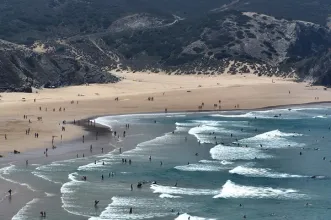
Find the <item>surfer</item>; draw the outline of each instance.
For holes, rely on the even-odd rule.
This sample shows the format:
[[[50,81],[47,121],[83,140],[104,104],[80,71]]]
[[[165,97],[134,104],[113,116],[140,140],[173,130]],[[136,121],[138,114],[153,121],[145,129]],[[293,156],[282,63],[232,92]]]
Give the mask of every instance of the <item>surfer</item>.
[[[132,214],[132,207],[130,207],[129,214]]]
[[[131,191],[133,191],[133,185],[131,183]]]

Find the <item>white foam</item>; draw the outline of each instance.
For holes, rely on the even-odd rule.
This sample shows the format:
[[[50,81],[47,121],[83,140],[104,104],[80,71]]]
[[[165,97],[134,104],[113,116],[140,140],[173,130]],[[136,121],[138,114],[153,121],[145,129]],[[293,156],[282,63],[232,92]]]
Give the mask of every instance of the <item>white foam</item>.
[[[31,207],[31,206],[39,201],[39,199],[38,198],[34,198],[18,211],[12,218],[12,220],[18,220],[29,219],[29,217],[30,217],[32,216],[28,216],[28,211]]]
[[[195,216],[192,216],[186,213],[185,213],[183,214],[182,214],[175,218],[175,220],[189,220],[187,219],[194,220],[217,220],[213,218],[207,218]]]
[[[264,139],[268,139],[268,140],[270,139],[284,137],[289,137],[302,136],[302,134],[294,133],[288,133],[282,132],[277,129],[278,130],[274,130],[260,134],[255,136],[254,138],[262,140]]]
[[[221,161],[214,161],[206,160],[202,160],[198,162],[200,163],[195,164],[191,164],[179,166],[174,167],[175,169],[183,171],[189,171],[193,172],[194,171],[209,172],[222,171],[220,170],[228,169],[229,167],[224,165],[229,165],[233,163],[233,162],[223,160]]]
[[[208,164],[216,164],[229,165],[235,163],[233,162],[224,160],[220,161],[214,160],[201,160],[198,162]]]
[[[56,196],[56,194],[50,193],[45,192],[45,195],[48,197],[52,197]]]
[[[277,129],[278,130],[274,130],[260,134],[256,135],[256,136],[240,140],[238,142],[242,144],[247,144],[250,146],[256,147],[260,147],[260,144],[262,144],[262,147],[269,148],[279,148],[291,146],[302,146],[305,144],[298,143],[287,139],[285,138],[291,137],[295,137],[302,136],[302,134],[294,133],[288,133],[282,132]]]
[[[217,195],[219,192],[219,190],[204,189],[190,188],[185,188],[169,186],[158,185],[156,184],[152,184],[150,188],[153,190],[153,193],[169,194],[182,195]]]
[[[78,173],[74,172],[76,173],[71,173],[67,176],[70,181],[62,185],[62,186],[60,189],[61,194],[62,208],[69,213],[80,216],[88,217],[92,217],[91,216],[82,214],[82,213],[75,211],[74,211],[76,207],[73,203],[72,205],[72,195],[78,187],[81,184],[85,182],[85,181],[78,180]]]
[[[9,178],[4,177],[4,175],[10,175],[10,171],[14,171],[15,169],[15,165],[9,165],[11,166],[4,167],[0,169],[0,178],[4,179],[6,181],[17,184],[23,186],[27,187],[30,190],[36,192],[37,190],[32,187],[28,184],[27,183],[23,183],[13,180]]]
[[[271,158],[271,156],[258,149],[254,148],[238,147],[226,146],[222,145],[218,145],[210,149],[210,153],[212,158],[218,160],[251,160],[256,158],[259,159]]]
[[[264,198],[283,199],[302,199],[307,197],[306,195],[302,194],[300,194],[297,190],[293,189],[276,188],[266,187],[247,186],[243,185],[236,184],[229,180],[222,186],[221,193],[213,197],[216,198],[253,198],[260,199]]]
[[[32,174],[47,181],[57,184],[61,184],[62,186],[63,183],[55,181],[54,181],[50,178],[45,175],[44,176],[41,172],[33,171]]]
[[[312,117],[315,118],[322,118],[323,119],[328,117],[324,115],[319,115],[317,116]]]
[[[161,195],[158,197],[162,198],[181,198],[181,196],[177,196],[169,194],[160,194]]]
[[[101,213],[99,217],[92,217],[88,220],[119,220],[144,219],[162,217],[167,216],[169,213],[164,212],[167,200],[162,200],[163,202],[161,204],[156,201],[155,198],[148,199],[144,198],[126,197],[112,197],[112,203],[108,205],[106,209]],[[128,206],[133,208],[132,214],[129,214]],[[153,207],[153,210],[146,212],[147,207]]]
[[[275,172],[270,169],[266,168],[256,168],[240,166],[238,166],[233,169],[229,171],[229,173],[241,175],[251,177],[258,177],[277,178],[298,178],[305,177],[307,176],[295,175],[285,173],[281,173]]]

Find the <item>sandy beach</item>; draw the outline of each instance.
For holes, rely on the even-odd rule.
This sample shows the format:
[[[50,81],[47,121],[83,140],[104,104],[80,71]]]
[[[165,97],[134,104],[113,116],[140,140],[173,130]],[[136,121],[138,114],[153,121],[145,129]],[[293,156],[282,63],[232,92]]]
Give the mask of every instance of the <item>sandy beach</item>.
[[[168,112],[183,111],[198,111],[200,105],[200,110],[218,110],[253,109],[273,106],[322,102],[327,102],[331,101],[330,91],[326,90],[322,87],[312,87],[304,83],[297,83],[292,80],[273,77],[259,77],[251,74],[241,75],[197,76],[199,75],[182,76],[147,73],[125,73],[115,73],[124,78],[121,82],[114,84],[95,84],[53,89],[42,89],[30,94],[20,93],[0,93],[0,151],[3,156],[14,150],[23,151],[36,148],[52,148],[52,138],[55,146],[61,141],[67,141],[82,137],[86,132],[81,127],[69,124],[63,125],[63,121],[75,121],[95,116],[104,115],[151,112],[164,112],[166,108]],[[149,101],[147,97],[153,97],[153,101]],[[39,137],[35,139],[35,133],[38,133]],[[25,133],[30,128],[30,135]],[[119,101],[114,101],[117,96]],[[66,131],[61,131],[64,126]]]

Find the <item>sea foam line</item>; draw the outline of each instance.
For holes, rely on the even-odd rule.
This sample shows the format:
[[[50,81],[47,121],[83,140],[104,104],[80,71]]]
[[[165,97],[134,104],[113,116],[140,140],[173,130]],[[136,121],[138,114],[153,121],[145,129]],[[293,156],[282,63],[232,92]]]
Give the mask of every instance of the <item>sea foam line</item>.
[[[170,186],[166,186],[154,184],[153,183],[150,187],[153,191],[153,193],[169,194],[182,195],[217,195],[219,192],[219,190],[204,189],[190,188],[185,188]]]
[[[4,180],[12,183],[19,184],[19,185],[27,187],[30,190],[36,192],[37,190],[32,187],[28,184],[27,183],[23,183],[7,178],[6,178],[2,175],[9,175],[10,173],[9,171],[15,168],[15,165],[9,165],[11,166],[4,167],[0,169],[0,178],[2,178]]]
[[[37,198],[35,198],[30,201],[15,214],[12,218],[12,220],[17,220],[28,219],[28,216],[26,216],[26,213],[32,205],[38,202],[40,200]]]

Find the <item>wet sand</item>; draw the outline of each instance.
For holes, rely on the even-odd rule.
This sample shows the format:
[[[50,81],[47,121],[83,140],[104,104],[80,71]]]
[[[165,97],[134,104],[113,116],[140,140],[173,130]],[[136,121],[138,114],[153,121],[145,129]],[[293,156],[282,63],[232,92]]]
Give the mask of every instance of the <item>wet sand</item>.
[[[296,83],[288,79],[264,77],[260,77],[249,74],[245,75],[197,76],[170,76],[162,74],[134,73],[118,73],[123,79],[120,83],[103,85],[75,86],[63,88],[37,90],[38,93],[27,94],[21,93],[1,93],[0,110],[0,154],[6,156],[15,150],[23,152],[31,149],[42,148],[51,148],[53,136],[55,146],[61,143],[61,134],[63,142],[81,138],[86,132],[79,127],[69,123],[63,125],[63,121],[69,122],[99,115],[124,114],[152,112],[162,112],[166,109],[170,112],[185,111],[253,109],[274,106],[331,101],[330,91],[326,91],[321,87],[311,87],[304,83]],[[30,135],[26,135],[26,130],[30,128]],[[148,97],[153,97],[153,101],[148,101]],[[38,138],[33,137],[35,133],[39,134]],[[117,96],[119,101],[114,101]],[[61,131],[64,126],[66,131]],[[42,120],[37,119],[42,116]]]

